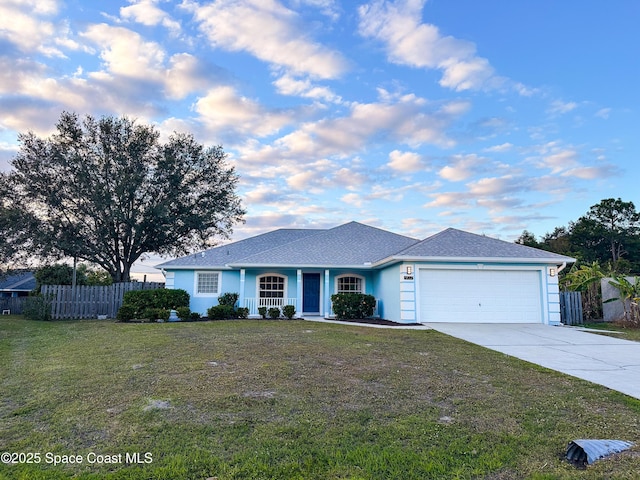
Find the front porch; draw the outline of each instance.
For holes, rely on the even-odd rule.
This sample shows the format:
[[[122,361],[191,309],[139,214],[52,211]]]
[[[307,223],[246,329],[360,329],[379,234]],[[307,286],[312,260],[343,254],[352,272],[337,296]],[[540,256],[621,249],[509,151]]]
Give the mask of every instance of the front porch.
[[[296,309],[296,317],[311,317],[331,319],[335,318],[331,303],[329,303],[328,315],[324,315],[317,312],[300,312],[298,308],[298,302],[297,298],[245,298],[242,303],[241,306],[249,309],[249,318],[261,318],[258,308],[262,307],[266,307],[268,312],[269,308],[277,307],[281,309],[287,305],[293,305]],[[373,318],[380,318],[379,311],[379,299],[376,299],[376,301]]]
[[[297,316],[313,316],[327,318],[334,318],[331,301],[331,294],[341,291],[351,292],[374,293],[372,276],[370,272],[356,271],[349,269],[269,269],[265,268],[253,270],[239,269],[239,306],[248,308],[250,317],[259,318],[259,308],[264,306],[268,309],[274,307],[282,308],[287,305],[295,306]],[[376,304],[376,317],[381,312]]]

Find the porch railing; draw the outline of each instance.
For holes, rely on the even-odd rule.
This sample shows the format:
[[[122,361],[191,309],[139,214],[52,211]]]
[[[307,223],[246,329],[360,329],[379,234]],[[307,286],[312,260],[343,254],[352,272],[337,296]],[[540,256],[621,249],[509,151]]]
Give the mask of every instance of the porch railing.
[[[281,308],[286,305],[293,305],[298,313],[300,313],[298,308],[297,299],[295,298],[244,298],[244,307],[249,309],[249,316],[259,316],[258,308],[263,306],[267,308],[275,307],[279,307]],[[380,317],[379,308],[379,299],[376,299],[376,302],[373,317],[376,318]],[[330,301],[330,311],[328,317],[334,317],[335,315]]]
[[[244,307],[249,309],[249,316],[259,316],[258,309],[260,307],[265,307],[268,309],[274,307],[279,307],[281,308],[286,305],[292,305],[298,310],[297,302],[297,298],[245,298],[244,303]]]

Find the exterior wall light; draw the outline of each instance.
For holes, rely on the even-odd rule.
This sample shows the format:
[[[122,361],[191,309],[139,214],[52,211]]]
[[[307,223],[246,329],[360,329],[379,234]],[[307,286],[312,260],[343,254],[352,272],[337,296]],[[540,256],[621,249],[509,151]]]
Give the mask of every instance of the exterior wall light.
[[[413,269],[412,266],[408,266],[407,265],[406,270],[407,275],[411,275],[413,273]]]
[[[556,275],[556,269],[554,268],[550,268],[549,270],[549,274],[551,277],[555,277]]]

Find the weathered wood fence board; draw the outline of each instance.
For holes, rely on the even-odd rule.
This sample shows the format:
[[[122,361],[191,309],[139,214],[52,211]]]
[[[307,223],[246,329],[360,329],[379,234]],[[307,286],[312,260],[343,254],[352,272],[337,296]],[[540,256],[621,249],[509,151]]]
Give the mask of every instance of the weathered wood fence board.
[[[583,325],[583,312],[581,292],[560,292],[560,300],[561,322],[566,325]]]
[[[12,314],[21,315],[23,310],[23,306],[25,302],[27,297],[2,297],[0,300],[0,311],[4,312],[8,311]]]
[[[125,292],[133,290],[141,290],[161,288],[164,284],[153,282],[129,282],[125,283],[117,283],[110,286],[76,286],[74,290],[73,286],[63,285],[42,285],[42,294],[50,298],[53,319],[75,319],[96,318],[103,315],[107,318],[115,318],[118,310],[122,304]]]

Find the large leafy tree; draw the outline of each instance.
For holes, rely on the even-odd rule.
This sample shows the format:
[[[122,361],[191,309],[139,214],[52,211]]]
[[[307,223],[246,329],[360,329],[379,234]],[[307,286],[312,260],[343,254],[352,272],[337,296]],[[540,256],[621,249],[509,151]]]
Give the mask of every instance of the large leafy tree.
[[[228,238],[234,225],[242,220],[245,213],[235,192],[238,181],[234,168],[227,165],[224,150],[220,146],[207,148],[196,142],[192,135],[175,133],[165,143],[161,143],[159,133],[154,127],[138,123],[126,117],[104,117],[98,120],[90,116],[80,119],[76,114],[64,112],[57,123],[56,133],[47,138],[41,138],[30,132],[19,136],[20,150],[12,162],[13,170],[0,177],[3,188],[3,205],[13,220],[13,235],[19,247],[41,257],[74,257],[99,265],[109,273],[114,281],[129,281],[131,265],[145,253],[182,254],[214,244],[216,237]]]
[[[571,233],[572,243],[581,249],[584,253],[586,260],[590,261],[599,260],[603,261],[609,259],[614,267],[626,256],[630,253],[630,246],[635,245],[640,228],[640,215],[636,210],[633,202],[625,202],[620,199],[602,199],[598,204],[591,206],[589,212],[571,225]]]

